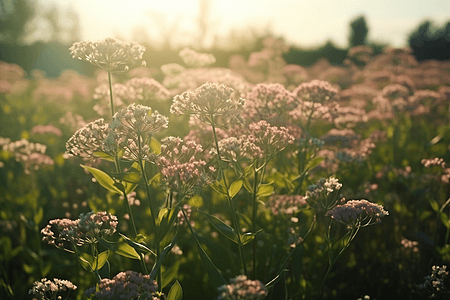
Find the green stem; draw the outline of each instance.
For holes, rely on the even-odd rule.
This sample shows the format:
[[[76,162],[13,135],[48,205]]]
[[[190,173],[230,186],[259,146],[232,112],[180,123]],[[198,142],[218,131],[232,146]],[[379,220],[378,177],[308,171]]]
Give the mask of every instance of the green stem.
[[[245,258],[243,246],[241,238],[241,232],[235,209],[233,203],[232,199],[229,193],[229,187],[226,179],[224,170],[222,164],[216,131],[214,123],[214,117],[210,115],[211,119],[211,122],[214,139],[218,157],[219,168],[223,179],[226,190],[228,203],[231,213],[233,226],[237,236],[238,245],[239,249],[239,253],[242,265],[243,265],[244,273],[248,277],[248,273]]]
[[[254,171],[254,181],[253,185],[252,206],[252,233],[256,233],[256,228],[257,208],[257,196],[258,182],[257,161],[255,162]],[[256,234],[253,241],[253,278],[256,279],[256,275],[257,271],[256,266]]]
[[[338,258],[343,252],[344,250],[348,248],[348,247],[355,237],[358,232],[360,228],[359,224],[358,226],[357,226],[350,231],[350,237],[346,244],[344,246],[336,256],[336,257],[332,258],[332,246],[331,239],[330,237],[328,241],[329,243],[329,250],[330,248],[329,257],[330,262],[328,268],[320,285],[317,293],[315,299],[319,299],[318,298],[321,294],[323,286],[328,275]],[[331,223],[330,221],[329,230],[327,234],[328,236],[330,233]],[[345,239],[345,236],[342,238]],[[354,231],[354,233],[351,232]]]
[[[111,111],[113,117],[115,113],[114,107],[113,98],[112,84],[111,73],[112,72],[108,71],[108,78],[110,94],[110,97]]]

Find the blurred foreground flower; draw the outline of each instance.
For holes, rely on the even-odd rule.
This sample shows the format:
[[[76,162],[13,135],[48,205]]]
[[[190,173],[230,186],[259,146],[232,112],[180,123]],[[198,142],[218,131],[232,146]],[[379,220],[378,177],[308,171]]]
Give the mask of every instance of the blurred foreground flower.
[[[250,280],[244,275],[240,275],[230,280],[232,282],[228,285],[224,285],[218,288],[220,295],[215,300],[257,300],[264,299],[267,295],[267,290],[263,283],[258,280]]]
[[[73,283],[67,280],[63,280],[57,279],[50,280],[46,278],[44,278],[39,281],[35,281],[33,284],[33,288],[29,290],[29,294],[32,294],[39,300],[67,299],[69,295],[71,290],[75,290],[78,288]],[[65,297],[62,296],[65,295]]]
[[[141,61],[143,65],[145,65],[145,61],[142,61],[143,55],[146,48],[135,42],[124,42],[111,38],[107,38],[100,41],[83,41],[74,43],[70,48],[72,57],[87,61],[111,73],[127,71],[132,66]]]
[[[94,296],[94,299],[114,299],[144,300],[146,299],[155,300],[160,298],[153,296],[157,289],[157,283],[153,280],[150,279],[150,275],[143,275],[140,273],[128,270],[124,272],[119,273],[111,279],[106,278],[102,278],[97,291],[95,286],[85,291],[85,295],[89,297]]]

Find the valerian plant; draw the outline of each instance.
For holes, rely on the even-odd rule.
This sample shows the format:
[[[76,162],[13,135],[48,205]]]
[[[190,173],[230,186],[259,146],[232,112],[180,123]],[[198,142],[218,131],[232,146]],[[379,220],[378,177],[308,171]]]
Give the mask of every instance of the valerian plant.
[[[176,276],[166,276],[163,271],[168,253],[176,248],[182,225],[186,224],[192,236],[211,285],[216,289],[219,299],[262,299],[276,296],[274,290],[278,282],[297,284],[299,270],[288,279],[288,265],[293,257],[301,257],[304,246],[313,242],[307,238],[314,229],[326,242],[329,266],[315,294],[319,297],[328,274],[342,252],[347,249],[361,228],[378,222],[388,214],[382,206],[363,200],[347,201],[339,194],[342,184],[334,177],[319,180],[316,184],[307,186],[314,179],[310,172],[324,160],[318,153],[323,143],[313,136],[312,127],[318,119],[332,120],[337,110],[337,89],[327,82],[317,80],[301,84],[291,92],[279,84],[259,84],[247,93],[239,93],[227,85],[215,82],[202,84],[194,90],[188,90],[174,96],[170,111],[174,115],[187,115],[207,138],[196,141],[189,137],[167,136],[158,140],[169,125],[169,118],[145,104],[130,103],[126,108],[115,110],[113,79],[112,74],[126,71],[143,60],[144,47],[136,43],[126,43],[111,38],[100,41],[75,43],[70,49],[73,57],[90,62],[107,72],[110,98],[111,119],[101,118],[88,123],[76,131],[66,144],[66,155],[87,159],[96,158],[110,164],[109,168],[102,164],[103,169],[87,164],[82,165],[107,192],[122,197],[129,220],[125,221],[106,211],[81,213],[78,220],[54,219],[41,231],[46,241],[60,249],[74,253],[82,267],[94,275],[97,285],[86,291],[86,295],[95,299],[157,299],[180,300],[184,294],[180,284],[177,280],[165,296],[162,289]],[[199,208],[200,215],[220,234],[219,240],[228,241],[223,246],[207,240],[191,222],[190,200],[209,194],[215,200],[227,203],[228,211],[208,211]],[[265,243],[276,237],[281,228],[267,226],[267,212],[275,207],[281,207],[274,216],[289,215],[288,235],[279,248],[265,249]],[[147,99],[145,89],[160,89],[161,95],[167,95],[165,88],[148,80],[141,82],[134,81],[122,90],[122,97],[143,101]],[[128,197],[138,187],[144,190],[150,219],[137,224]],[[140,261],[141,273],[126,269],[110,279],[110,258],[115,254]],[[205,66],[215,61],[212,56],[185,50],[179,53],[187,65],[194,66]],[[337,243],[331,233],[335,223],[344,223],[346,233],[339,237],[342,245],[335,255]],[[226,271],[217,267],[217,257],[223,260],[230,258],[229,282],[225,277]],[[133,233],[131,237],[118,231],[118,222],[128,222]],[[211,254],[208,244],[225,251]],[[146,265],[150,261],[154,262],[151,269]],[[328,218],[328,227],[323,226]]]

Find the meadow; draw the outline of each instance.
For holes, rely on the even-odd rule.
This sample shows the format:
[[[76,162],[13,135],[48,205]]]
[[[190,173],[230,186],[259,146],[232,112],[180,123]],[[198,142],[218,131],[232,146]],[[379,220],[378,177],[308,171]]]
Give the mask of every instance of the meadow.
[[[368,45],[350,48],[343,66],[332,66],[324,59],[308,68],[287,64],[282,55],[290,48],[280,39],[265,38],[263,49],[246,57],[236,55],[230,58],[228,68],[216,67],[214,54],[202,53],[187,48],[179,52],[183,64],[170,63],[151,70],[142,59],[145,47],[113,39],[76,42],[66,54],[98,68],[94,77],[86,77],[68,69],[54,79],[37,70],[26,74],[19,66],[0,61],[0,294],[2,299],[424,299],[449,299],[448,264],[450,260],[450,168],[445,164],[450,162],[450,61],[417,61],[408,49],[386,48],[376,56]]]

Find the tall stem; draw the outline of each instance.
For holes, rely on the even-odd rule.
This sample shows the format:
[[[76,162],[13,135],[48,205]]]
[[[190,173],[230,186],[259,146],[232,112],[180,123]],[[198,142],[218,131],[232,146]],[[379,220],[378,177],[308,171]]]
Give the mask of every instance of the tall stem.
[[[112,72],[108,71],[108,79],[109,85],[110,95],[111,111],[113,117],[115,113],[114,108],[113,97],[112,84],[111,73]]]
[[[254,181],[253,185],[252,206],[252,233],[255,234],[257,229],[256,228],[257,208],[257,198],[258,180],[257,161],[255,162],[254,171]],[[256,279],[256,234],[253,241],[253,278]]]
[[[230,211],[232,217],[232,221],[235,232],[236,232],[239,250],[240,259],[243,266],[245,276],[248,276],[247,268],[245,258],[243,246],[241,238],[241,231],[232,199],[229,193],[229,188],[225,174],[222,164],[216,131],[214,123],[214,117],[210,115],[211,119],[211,123],[213,131],[214,139],[218,157],[219,168],[223,179],[226,190],[227,198]]]

